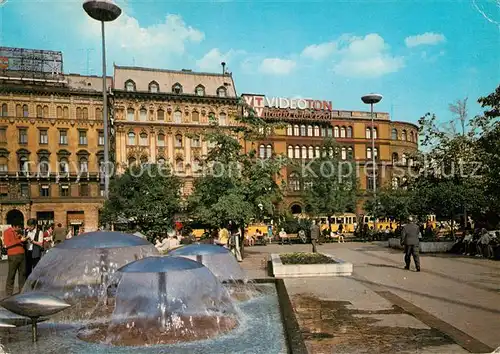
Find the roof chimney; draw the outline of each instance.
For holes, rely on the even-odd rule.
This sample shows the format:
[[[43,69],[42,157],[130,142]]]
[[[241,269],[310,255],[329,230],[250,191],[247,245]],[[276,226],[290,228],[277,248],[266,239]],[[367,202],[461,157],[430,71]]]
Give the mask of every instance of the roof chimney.
[[[222,69],[222,73],[224,76],[226,72],[225,69],[226,63],[225,62],[221,62]]]

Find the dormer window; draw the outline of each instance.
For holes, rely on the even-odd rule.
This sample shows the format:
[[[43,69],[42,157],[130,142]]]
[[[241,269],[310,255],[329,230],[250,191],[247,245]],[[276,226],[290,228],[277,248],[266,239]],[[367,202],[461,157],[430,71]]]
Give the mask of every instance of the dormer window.
[[[224,87],[222,86],[217,89],[217,96],[220,97],[226,97],[227,95],[227,89]]]
[[[133,92],[136,91],[136,87],[135,82],[131,80],[127,80],[125,83],[125,90],[129,92]]]
[[[199,96],[204,96],[205,94],[205,90],[203,86],[202,85],[198,85],[195,90],[196,95]]]
[[[178,83],[177,83],[172,86],[172,92],[176,94],[181,94],[182,92],[182,86]]]
[[[150,81],[149,88],[149,92],[154,93],[158,93],[159,91],[159,86],[157,82],[153,81],[151,83]]]

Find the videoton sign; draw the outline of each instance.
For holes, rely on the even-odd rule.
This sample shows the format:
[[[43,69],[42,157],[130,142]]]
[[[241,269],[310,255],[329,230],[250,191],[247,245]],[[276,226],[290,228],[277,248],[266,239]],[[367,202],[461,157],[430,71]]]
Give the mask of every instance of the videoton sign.
[[[332,110],[332,101],[315,100],[311,99],[295,98],[268,97],[260,95],[242,95],[244,102],[252,108],[258,117],[266,118],[319,118],[330,119]]]

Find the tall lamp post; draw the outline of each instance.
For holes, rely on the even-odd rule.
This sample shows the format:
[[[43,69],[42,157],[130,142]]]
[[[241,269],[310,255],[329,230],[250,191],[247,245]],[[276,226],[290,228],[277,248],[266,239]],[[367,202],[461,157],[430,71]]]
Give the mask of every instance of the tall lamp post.
[[[107,89],[106,64],[105,35],[105,27],[104,23],[113,21],[121,15],[122,10],[111,0],[85,0],[83,3],[83,7],[86,13],[92,18],[101,22],[102,46],[102,67],[103,89],[103,109],[104,131],[104,182],[105,186],[104,195],[107,200],[109,193],[109,182],[110,178],[109,173],[109,141],[108,118]]]
[[[372,164],[373,192],[373,196],[374,206],[376,209],[378,205],[376,195],[377,189],[377,185],[376,181],[377,177],[376,172],[376,162],[375,149],[374,120],[374,116],[373,109],[374,105],[382,100],[383,96],[379,94],[372,93],[367,95],[362,96],[361,99],[365,104],[370,104],[371,110],[370,109],[371,115],[371,131],[372,153]],[[373,215],[374,219],[374,232],[376,232],[376,217],[377,216]]]

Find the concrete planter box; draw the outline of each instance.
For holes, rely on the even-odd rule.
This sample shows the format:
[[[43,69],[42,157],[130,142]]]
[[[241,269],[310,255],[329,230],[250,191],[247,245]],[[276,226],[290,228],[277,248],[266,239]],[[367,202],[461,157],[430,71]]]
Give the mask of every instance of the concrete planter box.
[[[420,253],[444,253],[450,251],[454,244],[454,241],[445,241],[441,242],[420,242],[419,249]],[[400,245],[400,239],[396,238],[390,238],[388,241],[388,248],[403,249],[404,247]]]
[[[336,258],[331,255],[322,253],[324,255],[334,260],[337,263],[325,264],[287,264],[285,266],[282,262],[279,254],[271,254],[271,258],[274,277],[278,278],[299,277],[337,276],[351,276],[353,269],[353,265],[340,259]]]

